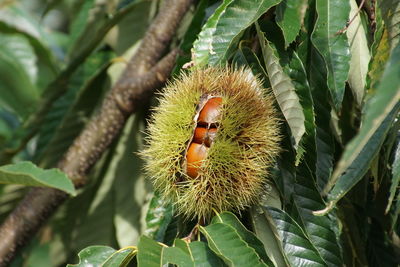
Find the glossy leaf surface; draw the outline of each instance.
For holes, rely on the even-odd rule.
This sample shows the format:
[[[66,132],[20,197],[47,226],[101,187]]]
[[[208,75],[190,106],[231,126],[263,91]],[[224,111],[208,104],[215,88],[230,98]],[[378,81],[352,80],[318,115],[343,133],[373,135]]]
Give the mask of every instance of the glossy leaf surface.
[[[64,173],[57,169],[44,170],[34,165],[33,163],[25,161],[14,164],[6,165],[0,167],[0,183],[13,184],[20,184],[30,186],[37,186],[50,187],[58,189],[66,192],[72,195],[76,195],[75,189],[71,181]]]

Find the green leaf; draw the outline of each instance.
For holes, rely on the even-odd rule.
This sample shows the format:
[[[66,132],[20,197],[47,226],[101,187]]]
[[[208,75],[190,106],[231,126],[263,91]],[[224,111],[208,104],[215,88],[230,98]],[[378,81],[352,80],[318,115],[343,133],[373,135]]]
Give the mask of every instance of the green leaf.
[[[88,0],[90,1],[85,1],[80,4],[79,11],[77,14],[75,14],[70,26],[69,37],[68,41],[69,43],[69,49],[68,53],[70,54],[73,53],[74,45],[77,41],[80,36],[85,29],[86,23],[87,23],[89,19],[93,19],[93,14],[91,18],[89,15],[89,11],[93,8],[95,1],[93,0]],[[104,12],[103,9],[99,8],[99,12],[100,11]]]
[[[29,186],[35,186],[50,187],[58,189],[66,192],[74,196],[76,195],[76,192],[74,186],[71,181],[64,173],[57,169],[44,170],[36,166],[30,162],[25,161],[14,164],[6,165],[0,167],[0,183],[13,184],[21,184]]]
[[[172,220],[173,216],[173,207],[171,203],[168,203],[164,200],[156,193],[151,200],[146,217],[146,229],[144,233],[148,236],[160,242],[164,240],[165,233],[167,229],[169,224]]]
[[[314,8],[309,8],[306,14],[305,21],[306,31],[302,31],[301,37],[302,42],[298,50],[298,55],[300,56],[307,73],[313,101],[315,113],[316,135],[316,159],[315,168],[316,177],[318,189],[322,190],[325,186],[331,174],[333,167],[334,141],[330,125],[331,117],[331,108],[329,90],[326,83],[327,77],[327,73],[326,66],[322,57],[313,45],[308,35],[313,29],[315,20],[315,12]]]
[[[370,167],[370,165],[376,156],[395,117],[400,108],[400,102],[387,114],[383,122],[379,123],[379,127],[373,132],[371,136],[366,136],[370,133],[365,133],[369,130],[362,128],[357,136],[351,140],[349,144],[347,145],[343,154],[327,186],[326,191],[331,188],[327,198],[329,202],[326,209],[314,212],[317,214],[324,214],[330,211],[339,200],[362,179]],[[363,144],[364,140],[367,143]],[[378,121],[379,117],[375,120]],[[349,160],[345,162],[344,160]]]
[[[29,12],[29,8],[28,8],[19,2],[14,2],[0,9],[0,29],[5,32],[12,33],[20,33],[33,38],[37,41],[32,40],[30,41],[37,42],[41,46],[46,49],[50,46],[52,40],[49,36],[49,30],[44,26],[43,22],[38,19],[38,17]]]
[[[172,263],[182,267],[194,267],[193,258],[183,250],[177,247],[169,247],[163,244],[158,243],[155,241],[145,236],[141,236],[139,241],[137,258],[138,266],[148,267],[157,266],[161,266],[168,263]]]
[[[270,86],[267,73],[261,65],[260,59],[257,56],[250,48],[246,47],[240,47],[236,52],[236,53],[232,61],[233,64],[237,64],[238,66],[242,66],[249,67],[252,71],[253,75],[262,77],[263,83],[265,88],[269,88]]]
[[[128,265],[128,264],[132,259],[135,255],[137,251],[135,247],[127,247],[119,250],[113,253],[101,266],[104,267],[113,267],[117,266],[120,267],[124,267]]]
[[[300,219],[305,231],[311,242],[318,251],[319,254],[328,266],[340,266],[343,262],[341,255],[341,252],[336,235],[333,229],[333,222],[326,216],[316,216],[312,214],[312,211],[320,209],[324,207],[324,203],[313,182],[312,175],[303,163],[299,168],[296,177],[294,200],[294,204],[297,208]]]
[[[390,193],[387,206],[385,212],[387,213],[389,211],[393,201],[397,191],[398,193],[398,198],[400,198],[400,194],[398,191],[400,187],[400,142],[398,138],[397,140],[397,144],[395,144],[394,154],[392,168],[392,176],[391,180]],[[397,200],[399,203],[400,199]]]
[[[34,16],[26,11],[28,10],[23,7],[21,3],[15,3],[0,10],[0,31],[10,36],[23,36],[29,43],[36,57],[35,63],[36,76],[33,82],[41,94],[46,87],[54,78],[58,71],[58,66],[56,65],[56,61],[50,48],[60,49],[52,37],[53,33],[49,33],[48,29]]]
[[[72,253],[75,253],[83,248],[96,244],[106,245],[112,247],[118,247],[115,230],[114,219],[115,210],[114,209],[114,201],[115,197],[113,189],[114,176],[105,174],[110,167],[110,163],[116,146],[112,145],[108,152],[104,154],[92,169],[88,179],[90,182],[86,186],[76,197],[69,200],[64,207],[58,213],[52,223],[55,235],[51,243],[53,255],[57,255],[58,258],[66,257]],[[100,235],[98,231],[93,231],[93,225],[102,230]]]
[[[189,245],[191,242],[184,239],[180,239],[176,238],[173,243],[173,246],[179,248],[184,252],[187,254],[190,254],[190,249]]]
[[[390,44],[390,46],[392,50],[399,44],[400,38],[400,29],[399,25],[400,21],[400,3],[396,0],[387,0],[385,1],[379,1],[379,7],[382,11],[382,17],[385,22],[389,36]]]
[[[163,244],[157,242],[143,235],[140,239],[138,249],[138,267],[145,266],[145,267],[158,266],[162,266],[169,263],[171,264],[175,264],[180,267],[210,266],[225,266],[222,260],[217,257],[208,247],[206,243],[198,241],[190,242],[180,239],[175,239],[174,243],[174,247],[169,247]]]
[[[206,243],[197,241],[194,241],[189,243],[189,250],[191,255],[192,255],[195,266],[209,267],[220,266],[225,266],[224,262],[213,253],[207,245]]]
[[[275,227],[284,252],[288,261],[290,266],[326,266],[326,265],[319,255],[318,251],[316,249],[311,243],[301,228],[288,214],[281,210],[275,208],[269,207],[265,207],[265,212],[267,212],[267,218],[272,221]]]
[[[112,28],[110,32],[114,32],[116,34],[108,35],[106,39],[107,44],[111,46],[117,55],[122,55],[130,49],[136,50],[141,39],[144,35],[149,25],[152,21],[155,14],[154,7],[157,3],[153,1],[147,0],[137,1],[134,3],[132,3],[136,1],[129,1],[134,5],[130,11],[120,19],[120,21]],[[134,24],[134,31],[133,29]]]
[[[209,18],[198,35],[198,39],[193,43],[193,47],[194,61],[197,66],[203,66],[207,64],[209,60],[210,54],[212,50],[212,43],[216,29],[218,23],[226,8],[233,0],[224,0],[218,8],[214,12]]]
[[[220,223],[215,223],[204,227],[200,226],[200,231],[204,234],[207,239],[210,248],[220,257],[224,259],[225,263],[231,266],[267,266],[260,258],[255,249],[251,247],[248,243],[243,240],[238,233],[234,228],[226,224]]]
[[[191,242],[181,239],[175,239],[174,244],[175,247],[180,248],[184,252],[189,255],[190,255],[191,259],[195,266],[202,266],[206,267],[219,266],[225,266],[224,262],[213,253],[207,245],[206,243],[198,241]]]
[[[192,20],[183,38],[179,47],[182,52],[182,55],[178,55],[176,62],[176,66],[172,72],[173,75],[178,75],[181,69],[184,64],[191,61],[191,49],[193,49],[194,42],[195,42],[202,27],[202,24],[206,15],[206,10],[210,0],[201,0],[197,5],[196,10],[194,13]]]
[[[22,185],[10,184],[6,185],[2,184],[0,186],[0,221],[4,221],[9,213],[14,209],[23,198],[26,194],[29,189],[29,188],[26,187]]]
[[[275,265],[275,266],[280,267],[289,266],[281,246],[280,241],[277,237],[278,237],[275,226],[270,223],[266,218],[263,210],[260,206],[256,206],[251,209],[251,216],[253,228],[257,236],[261,241],[264,245],[266,252]]]
[[[192,257],[179,248],[175,247],[166,247],[168,248],[163,248],[162,259],[162,264],[171,263],[171,264],[175,264],[180,267],[195,267]]]
[[[48,243],[42,243],[38,240],[37,239],[39,238],[34,238],[36,239],[32,240],[30,246],[32,247],[31,249],[27,248],[28,252],[29,250],[29,255],[27,259],[25,259],[24,266],[28,267],[45,266],[51,266],[52,264],[51,259],[49,255],[50,247]]]
[[[203,28],[199,35],[199,37],[194,44],[195,65],[202,66],[207,63],[211,65],[216,65],[225,62],[231,55],[241,36],[245,29],[255,22],[258,18],[273,6],[278,4],[281,0],[238,0],[234,1],[230,0],[225,0],[221,5],[209,19]]]
[[[100,44],[109,30],[134,10],[143,7],[141,1],[134,1],[114,12],[109,12],[105,3],[95,1],[95,2],[89,11],[82,10],[82,13],[89,12],[87,18],[83,18],[86,22],[84,27],[78,29],[77,37],[70,47],[69,58],[70,62],[66,69],[67,74],[74,71],[76,67],[80,65],[83,60]]]
[[[366,256],[367,256],[366,249],[366,241],[364,237],[367,227],[369,228],[369,224],[365,216],[365,212],[357,206],[353,205],[342,205],[337,211],[337,217],[340,221],[342,229],[341,230],[341,239],[342,251],[343,257],[345,262],[354,262],[356,266],[368,266]]]
[[[115,233],[119,246],[127,246],[133,244],[137,244],[139,237],[143,230],[143,218],[148,210],[148,201],[152,191],[150,182],[145,176],[143,172],[143,160],[136,154],[142,147],[144,137],[143,136],[145,129],[145,120],[143,114],[137,113],[128,120],[118,140],[118,143],[114,152],[107,175],[115,177],[113,184],[113,190],[115,194],[113,201]],[[158,233],[163,237],[159,231]]]
[[[273,92],[283,114],[290,128],[294,140],[293,145],[296,150],[297,150],[301,139],[305,132],[305,119],[302,106],[300,104],[299,98],[296,93],[294,86],[290,78],[283,70],[279,62],[279,58],[275,54],[275,52],[264,35],[257,26],[259,40],[260,42],[266,68]]]
[[[79,259],[79,264],[68,264],[67,267],[88,267],[99,266],[110,267],[119,266],[123,267],[127,265],[132,258],[135,252],[135,248],[131,247],[122,249],[117,251],[111,247],[105,246],[91,246],[84,249],[78,253]]]
[[[291,42],[293,42],[299,33],[304,16],[302,16],[303,9],[304,11],[308,2],[304,0],[283,0],[276,8],[276,21],[279,26],[282,30],[284,36],[285,42],[285,48],[287,48]]]
[[[355,18],[348,28],[346,32],[350,47],[351,56],[348,81],[351,89],[353,93],[355,99],[359,107],[361,107],[365,89],[366,83],[366,78],[368,71],[368,67],[371,57],[369,50],[367,38],[367,34],[361,21],[361,17],[358,11],[358,6],[356,0],[350,0],[351,9],[350,13],[349,20],[355,16]]]
[[[284,69],[291,79],[294,86],[299,97],[301,106],[302,106],[305,119],[305,133],[299,146],[304,149],[305,155],[305,159],[312,170],[315,172],[316,150],[316,126],[315,119],[314,104],[311,93],[311,89],[307,79],[307,74],[303,64],[300,59],[297,53],[293,52],[292,57],[288,65]],[[295,165],[298,165],[302,153],[297,153],[296,157],[296,161]]]
[[[216,215],[213,219],[211,223],[221,223],[226,224],[234,228],[241,238],[250,246],[255,249],[255,250],[258,255],[263,261],[265,263],[269,266],[274,266],[273,264],[267,255],[264,246],[260,240],[251,232],[245,228],[243,224],[237,219],[235,215],[230,212],[225,212]]]
[[[7,111],[2,108],[0,108],[0,147],[2,147],[6,142],[10,141],[11,138],[13,134],[15,128],[19,123],[17,118],[18,117]]]
[[[388,130],[391,126],[392,122],[397,115],[400,107],[400,45],[393,52],[385,70],[378,89],[375,94],[366,105],[365,110],[365,114],[360,131],[347,145],[327,187],[326,191],[331,190],[328,197],[330,203],[327,211],[353,187],[363,176],[367,171],[371,162],[381,146]]]
[[[67,267],[82,267],[101,266],[116,250],[110,247],[104,246],[91,246],[84,249],[78,253],[79,259],[79,263],[77,264],[68,264]]]
[[[385,67],[390,55],[390,49],[389,38],[388,33],[386,29],[384,29],[380,39],[377,39],[374,44],[375,48],[372,53],[373,57],[369,65],[369,70],[367,78],[368,86],[369,84],[368,91],[368,95],[374,93],[377,88],[377,85],[381,78],[383,74]]]
[[[37,105],[39,100],[39,92],[34,83],[34,82],[37,77],[37,70],[35,62],[36,58],[27,40],[21,36],[16,36],[10,37],[6,35],[0,34],[0,39],[3,39],[0,43],[0,103],[13,111],[23,118],[27,117],[31,113],[33,112]]]
[[[368,262],[368,266],[398,266],[399,263],[398,258],[398,254],[396,251],[394,246],[388,241],[388,237],[385,231],[381,227],[380,223],[374,220],[370,226],[370,230],[368,234],[368,240],[366,246],[367,256]]]
[[[328,78],[327,83],[333,99],[333,103],[338,111],[340,109],[344,94],[345,86],[345,82],[348,78],[350,54],[347,36],[339,33],[346,25],[348,18],[349,18],[350,8],[348,1],[336,0],[320,0],[316,2],[317,18],[312,36],[312,41],[314,45],[322,55],[326,64],[328,72]]]
[[[40,132],[40,136],[38,142],[38,148],[35,160],[43,167],[50,167],[56,164],[83,128],[89,119],[93,111],[99,103],[103,96],[102,91],[109,87],[109,83],[107,73],[113,53],[107,52],[99,52],[89,57],[84,64],[81,65],[72,77],[69,83],[67,93],[56,101],[46,117]]]
[[[38,74],[38,69],[36,64],[37,58],[32,47],[27,39],[22,35],[11,35],[0,33],[0,38],[2,41],[0,44],[0,48],[16,61],[22,67],[32,83],[35,84]]]
[[[162,265],[162,254],[163,246],[155,241],[145,236],[141,236],[139,240],[138,247],[137,259],[137,263],[139,267],[158,267]]]
[[[120,240],[122,228],[127,226],[124,224],[117,227],[116,223],[122,221],[120,209],[117,213],[116,203],[118,191],[116,190],[116,180],[121,179],[116,172],[120,166],[118,166],[118,161],[121,151],[129,150],[129,148],[124,146],[128,135],[121,136],[118,142],[114,143],[110,150],[108,156],[106,153],[103,157],[104,162],[98,162],[100,168],[90,179],[97,179],[93,187],[85,189],[86,197],[74,203],[76,209],[77,205],[83,206],[82,202],[87,202],[87,210],[84,214],[77,222],[76,229],[77,233],[75,243],[76,247],[82,247],[91,244],[106,244],[114,247],[126,244],[126,239]],[[127,231],[125,238],[128,238],[136,243],[138,239],[137,228],[132,231]],[[127,132],[132,129],[132,122],[134,118],[132,116],[125,126],[122,134]],[[93,230],[93,224],[102,229],[102,234],[100,235]],[[74,212],[74,206],[71,206],[70,216],[77,216]],[[125,204],[130,205],[132,200],[127,200]],[[121,204],[120,199],[118,199],[118,204]],[[126,209],[126,206],[122,208],[121,209]],[[141,214],[138,210],[137,214]],[[129,235],[132,235],[132,240]]]

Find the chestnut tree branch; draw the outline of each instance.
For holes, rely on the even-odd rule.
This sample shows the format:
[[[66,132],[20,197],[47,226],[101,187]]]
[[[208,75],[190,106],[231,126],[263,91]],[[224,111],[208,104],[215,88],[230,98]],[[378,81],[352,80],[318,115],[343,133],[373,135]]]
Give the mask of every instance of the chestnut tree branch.
[[[165,52],[182,18],[193,0],[165,0],[159,13],[152,23],[135,55],[130,60],[124,72],[105,98],[100,109],[93,117],[65,154],[63,159],[59,162],[58,167],[67,174],[77,188],[86,184],[85,177],[91,168],[122,129],[127,119],[141,104],[146,101],[155,89],[161,87],[166,80],[173,68],[178,50],[173,50],[161,59]],[[32,188],[6,219],[0,227],[0,266],[7,266],[15,255],[18,248],[27,243],[43,224],[68,197],[65,193],[55,189],[47,188]]]

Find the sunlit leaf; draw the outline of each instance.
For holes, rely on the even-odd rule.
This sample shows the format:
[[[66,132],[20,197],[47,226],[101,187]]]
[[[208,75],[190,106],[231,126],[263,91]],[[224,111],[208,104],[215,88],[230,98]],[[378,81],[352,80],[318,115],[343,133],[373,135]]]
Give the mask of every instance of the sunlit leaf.
[[[232,54],[232,50],[237,44],[242,33],[247,28],[274,5],[278,4],[282,0],[238,0],[234,1],[230,0],[225,0],[223,3],[209,19],[200,33],[198,38],[194,45],[195,63],[200,66],[206,63],[213,65],[225,62]]]
[[[193,43],[193,51],[195,64],[199,66],[203,66],[207,64],[211,53],[213,48],[212,47],[212,43],[216,29],[218,23],[220,19],[226,8],[233,0],[224,0],[223,2],[214,12],[209,18],[198,35],[198,39]]]
[[[125,248],[117,251],[111,247],[103,246],[91,246],[84,249],[78,253],[79,259],[79,264],[68,264],[67,267],[91,267],[96,266],[111,267],[118,266],[123,267],[127,265],[133,256],[136,251],[134,247]]]
[[[211,267],[216,266],[225,266],[225,265],[221,259],[216,256],[204,242],[194,241],[196,242],[190,242],[189,245],[189,250],[193,258],[196,267],[197,266]]]
[[[351,56],[349,74],[348,81],[351,88],[356,101],[361,108],[361,106],[365,88],[369,62],[371,58],[369,50],[366,32],[362,23],[360,15],[358,12],[358,6],[355,0],[350,1],[351,8],[349,20],[356,16],[352,23],[348,27],[346,32],[347,36],[350,46]]]
[[[200,226],[200,230],[205,236],[208,242],[210,248],[229,265],[234,266],[268,266],[260,258],[252,247],[250,247],[248,243],[243,240],[233,227],[226,224],[220,223],[215,223],[204,227]],[[232,251],[236,251],[233,254]]]
[[[78,253],[79,260],[79,264],[68,264],[67,267],[84,267],[99,266],[105,262],[116,250],[110,247],[104,246],[92,246],[84,249]]]
[[[327,208],[315,214],[323,214],[329,211],[333,208],[337,201],[341,199],[349,190],[359,182],[368,170],[374,158],[377,154],[392,123],[396,115],[400,108],[400,102],[385,115],[386,115],[383,121],[379,122],[377,130],[373,125],[368,125],[374,128],[372,134],[366,129],[361,128],[359,133],[347,146],[344,153],[341,158],[337,167],[334,172],[326,190],[332,188],[328,196],[329,202]],[[374,123],[378,122],[380,118],[376,118],[373,122]]]
[[[57,169],[44,170],[27,161],[14,164],[6,165],[0,167],[0,183],[13,184],[20,184],[30,186],[38,186],[55,188],[66,192],[72,195],[76,195],[76,192],[74,186],[71,181],[64,173]]]
[[[256,252],[263,261],[269,266],[273,266],[273,264],[266,254],[265,249],[261,241],[251,232],[247,230],[244,226],[232,213],[228,212],[224,212],[216,215],[213,219],[211,223],[215,223],[219,222],[228,225],[234,228],[241,238],[249,245],[254,248]]]
[[[128,264],[132,259],[135,255],[137,251],[135,247],[126,247],[114,252],[101,266],[104,267],[115,267],[113,266],[123,267],[128,266]]]
[[[141,267],[163,266],[165,264],[170,263],[175,264],[180,267],[195,267],[194,257],[186,251],[178,247],[169,247],[163,244],[157,242],[145,236],[141,236],[139,241],[137,258],[138,266]]]
[[[139,267],[145,267],[143,266],[150,267],[156,267],[162,266],[162,252],[165,247],[153,240],[145,236],[141,236],[138,244],[138,248],[137,261]]]
[[[290,128],[294,140],[293,144],[296,150],[297,149],[301,139],[305,132],[305,119],[302,107],[300,104],[299,98],[296,93],[294,86],[290,78],[283,70],[279,62],[279,58],[275,54],[275,52],[262,32],[258,30],[259,38],[263,54],[265,65],[266,63],[266,68],[273,92],[283,114]]]
[[[213,253],[210,249],[205,242],[195,241],[188,242],[188,241],[181,239],[175,239],[174,243],[174,247],[179,248],[184,252],[190,256],[195,266],[202,266],[206,267],[219,266],[225,266],[224,262]]]

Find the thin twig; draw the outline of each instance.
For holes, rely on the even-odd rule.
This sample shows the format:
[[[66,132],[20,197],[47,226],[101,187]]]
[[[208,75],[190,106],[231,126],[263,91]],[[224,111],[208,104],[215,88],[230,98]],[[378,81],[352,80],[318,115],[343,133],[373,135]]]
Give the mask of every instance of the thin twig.
[[[346,25],[343,29],[339,30],[336,34],[337,35],[343,34],[348,28],[355,19],[359,14],[365,3],[365,0],[362,0],[362,1],[359,6],[357,11],[352,18]]]
[[[135,111],[140,104],[146,101],[153,91],[164,83],[173,68],[177,50],[173,50],[161,60],[160,59],[165,52],[183,16],[192,2],[191,0],[165,0],[163,6],[147,32],[136,54],[130,61],[121,77],[106,97],[100,109],[87,125],[80,135],[75,140],[58,166],[62,170],[69,176],[77,187],[82,186],[86,183],[85,176],[123,127],[129,115]],[[48,188],[33,188],[24,198],[3,223],[0,228],[0,266],[7,266],[15,255],[18,248],[27,243],[42,225],[64,201],[68,196],[60,191]]]

